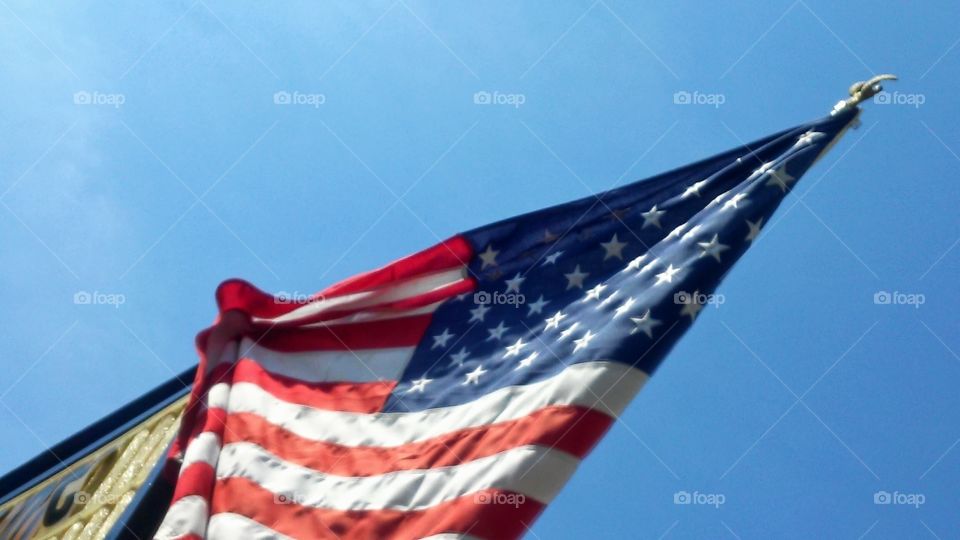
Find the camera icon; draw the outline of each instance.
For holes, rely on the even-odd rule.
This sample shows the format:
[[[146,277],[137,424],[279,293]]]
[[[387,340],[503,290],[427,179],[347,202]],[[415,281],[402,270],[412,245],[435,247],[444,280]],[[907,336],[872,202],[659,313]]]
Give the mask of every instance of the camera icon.
[[[474,504],[491,504],[491,499],[490,494],[485,492],[480,492],[475,495],[474,500]]]
[[[885,291],[879,291],[874,294],[874,303],[880,305],[889,305],[892,301],[892,296],[889,292]]]
[[[289,494],[283,493],[274,493],[274,504],[293,504],[294,500]]]
[[[281,105],[287,105],[291,103],[291,94],[286,91],[278,91],[273,94],[273,100],[274,104]]]
[[[73,94],[73,100],[74,104],[81,105],[89,105],[92,101],[92,97],[90,93],[86,91],[78,91]]]
[[[86,505],[90,500],[90,494],[83,491],[79,491],[74,496],[74,502],[79,505]]]
[[[684,504],[682,505],[690,504],[692,500],[690,493],[685,491],[679,491],[674,493],[673,498],[674,504]]]
[[[81,305],[87,305],[91,304],[92,300],[92,296],[89,292],[85,291],[77,291],[73,296],[73,300],[74,304]]]
[[[479,91],[473,94],[473,100],[474,104],[481,105],[486,105],[492,103],[492,96],[490,92],[484,91]]]
[[[873,500],[874,498],[874,504],[880,505],[884,505],[891,504],[892,500],[891,493],[884,491],[878,491],[874,493]]]
[[[891,94],[887,92],[882,92],[874,95],[874,102],[878,104],[891,104]]]
[[[692,298],[689,292],[684,291],[680,291],[674,294],[674,303],[680,305],[685,305],[691,303]]]
[[[692,97],[690,92],[686,91],[678,91],[673,94],[673,100],[674,104],[682,105],[686,105],[692,103]]]
[[[490,293],[486,291],[479,291],[474,294],[474,303],[478,305],[485,305],[490,304],[492,299]]]

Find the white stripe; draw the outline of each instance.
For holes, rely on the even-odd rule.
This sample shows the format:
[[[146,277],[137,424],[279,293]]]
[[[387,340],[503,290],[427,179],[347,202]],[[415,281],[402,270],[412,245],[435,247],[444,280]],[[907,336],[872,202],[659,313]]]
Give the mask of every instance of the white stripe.
[[[229,385],[225,383],[219,383],[212,386],[208,391],[204,400],[207,408],[213,408],[226,409],[229,404],[231,389]]]
[[[390,285],[374,290],[340,296],[309,303],[290,312],[272,319],[254,318],[255,321],[287,322],[310,316],[333,309],[357,309],[383,303],[395,301],[429,292],[462,280],[466,277],[466,266],[457,266],[456,268],[438,272],[404,282],[398,285]]]
[[[224,512],[215,514],[210,518],[206,538],[210,540],[222,539],[229,540],[245,539],[264,540],[268,539],[285,540],[294,540],[290,537],[282,534],[264,525],[245,516],[233,513]]]
[[[249,383],[237,383],[231,389],[225,382],[212,387],[210,403],[223,405],[222,396],[229,395],[227,407],[229,413],[252,413],[303,438],[349,446],[366,446],[389,447],[425,440],[458,430],[512,420],[528,415],[544,407],[554,405],[575,405],[599,410],[611,416],[617,416],[640,389],[648,377],[643,371],[621,363],[599,361],[572,365],[551,378],[527,385],[501,388],[465,404],[422,411],[367,414],[326,410],[286,402]]]
[[[454,466],[429,469],[396,471],[380,475],[352,477],[321,473],[283,460],[254,443],[241,442],[225,445],[217,464],[217,479],[242,477],[279,496],[284,496],[297,505],[342,511],[363,511],[388,509],[408,511],[422,510],[466,495],[488,489],[498,489],[513,492],[546,504],[552,500],[575,470],[581,460],[562,451],[542,446],[523,446]],[[485,502],[481,497],[477,503]]]
[[[220,442],[218,435],[212,432],[202,432],[190,441],[184,454],[183,461],[180,468],[180,476],[184,473],[189,466],[195,463],[206,463],[212,466],[216,465],[218,455],[221,449]]]
[[[362,311],[343,317],[320,322],[307,324],[300,326],[300,328],[314,328],[344,324],[382,320],[413,316],[427,314],[434,312],[446,299],[418,308],[402,311]]]
[[[191,495],[178,500],[169,507],[163,521],[154,536],[155,540],[171,540],[189,534],[193,534],[203,537],[205,532],[208,511],[206,502],[200,495]]]
[[[254,360],[270,373],[309,382],[370,382],[386,380],[399,380],[416,348],[406,347],[375,349],[359,349],[351,351],[326,351],[278,352],[258,345],[248,338],[243,338],[239,352],[240,356]]]

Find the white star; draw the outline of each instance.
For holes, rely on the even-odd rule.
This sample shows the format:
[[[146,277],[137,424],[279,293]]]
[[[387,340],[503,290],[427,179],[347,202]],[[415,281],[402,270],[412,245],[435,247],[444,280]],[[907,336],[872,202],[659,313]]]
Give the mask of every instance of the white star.
[[[427,384],[433,380],[422,376],[422,378],[411,381],[411,386],[405,393],[409,393],[416,392],[423,393]]]
[[[700,295],[698,290],[691,295],[685,295],[686,297],[681,310],[681,316],[688,315],[693,322],[700,310],[702,310],[703,306],[699,301]]]
[[[570,336],[579,326],[579,322],[574,322],[569,328],[565,330],[559,335],[558,340],[563,340]]]
[[[468,322],[475,322],[473,321],[483,322],[484,319],[487,312],[492,309],[484,304],[479,304],[476,308],[469,310],[471,316]]]
[[[499,253],[497,250],[493,250],[492,245],[488,245],[485,251],[479,255],[482,262],[481,270],[489,266],[493,266],[497,265],[496,258]]]
[[[586,302],[592,299],[599,300],[601,294],[603,290],[607,288],[607,286],[603,284],[598,284],[592,289],[588,290],[586,296],[582,301]]]
[[[718,204],[724,199],[726,198],[729,193],[729,191],[717,195],[709,204],[708,202],[707,208],[713,207],[714,206]]]
[[[644,222],[641,228],[643,229],[652,225],[661,228],[660,219],[666,212],[658,209],[656,205],[655,205],[647,212],[640,213],[644,219]]]
[[[794,146],[803,146],[811,144],[815,141],[826,135],[823,132],[809,131],[799,137],[797,141]]]
[[[768,162],[762,164],[760,168],[756,169],[750,176],[761,176],[765,174],[774,167],[774,162]]]
[[[431,347],[431,350],[438,347],[446,347],[447,342],[456,334],[449,333],[449,329],[445,329],[440,335],[433,336],[434,343]]]
[[[687,188],[681,196],[682,199],[685,199],[693,195],[700,197],[701,195],[699,190],[709,182],[707,180],[703,180],[693,184]]]
[[[480,377],[488,371],[482,368],[482,366],[478,365],[475,370],[471,372],[466,375],[466,379],[463,385],[474,384],[478,384]]]
[[[693,227],[687,232],[682,236],[682,240],[688,241],[694,238],[699,232],[703,226],[698,224]]]
[[[654,258],[653,260],[648,263],[641,269],[639,273],[642,274],[649,271],[653,270],[659,263],[659,259],[658,258]]]
[[[674,268],[670,263],[665,271],[656,275],[657,280],[654,285],[659,285],[663,283],[671,283],[675,275],[680,272],[681,268]]]
[[[717,262],[721,262],[720,252],[721,253],[730,247],[718,241],[718,236],[716,233],[713,238],[708,242],[698,242],[698,246],[703,250],[699,257],[709,255],[715,258]]]
[[[528,343],[524,343],[520,337],[515,344],[506,347],[506,352],[504,358],[515,356],[519,355],[522,348],[528,345]]]
[[[651,312],[649,309],[640,317],[631,317],[631,321],[635,324],[635,328],[631,330],[630,334],[633,334],[642,331],[650,338],[652,338],[653,330],[654,327],[661,325],[661,322],[651,316]]]
[[[460,367],[464,364],[469,355],[469,353],[465,347],[462,347],[460,351],[450,356],[452,363]]]
[[[729,208],[739,208],[738,204],[747,198],[747,194],[742,192],[738,193],[724,203],[722,210],[725,210]]]
[[[604,307],[609,304],[619,295],[619,291],[615,291],[600,302],[597,308],[598,310]]]
[[[646,259],[647,255],[643,254],[631,260],[629,264],[625,267],[624,271],[634,270],[638,270],[642,262]]]
[[[574,340],[575,345],[574,352],[576,352],[588,346],[590,341],[597,336],[588,330],[581,339]]]
[[[538,352],[534,351],[525,358],[520,361],[515,370],[520,369],[525,367],[529,367],[538,356],[539,354]]]
[[[547,319],[546,320],[545,330],[548,330],[552,328],[559,328],[559,325],[562,320],[568,316],[564,314],[560,311],[557,311],[555,315]]]
[[[515,292],[519,293],[519,289],[521,285],[526,278],[518,272],[513,278],[505,281],[507,286],[506,293]]]
[[[544,297],[541,293],[538,300],[532,303],[527,306],[529,310],[528,317],[534,314],[541,314],[543,307],[550,302],[544,301]]]
[[[541,266],[545,266],[549,264],[555,264],[559,256],[563,254],[563,251],[557,251],[550,255],[545,258]]]
[[[614,257],[621,260],[623,259],[622,252],[623,248],[628,244],[625,242],[619,242],[617,234],[614,234],[609,242],[601,242],[600,244],[605,251],[604,260]]]
[[[635,298],[631,297],[625,300],[623,304],[616,309],[613,318],[617,318],[625,314],[635,302]]]
[[[754,223],[749,220],[745,220],[747,225],[749,229],[749,232],[745,239],[746,240],[752,242],[757,238],[761,231],[761,229],[764,219],[761,217],[758,221]]]
[[[505,326],[502,320],[497,327],[487,330],[490,335],[487,339],[487,341],[496,339],[497,340],[502,339],[503,334],[509,327]]]
[[[680,236],[686,229],[688,225],[687,223],[682,223],[671,231],[667,236],[667,238],[679,238]]]
[[[786,164],[775,170],[769,171],[768,175],[770,177],[766,184],[768,186],[774,185],[781,188],[782,192],[786,192],[790,183],[794,182],[796,178],[786,172]]]
[[[590,274],[585,272],[581,272],[578,264],[572,273],[564,274],[564,275],[568,281],[567,290],[576,287],[582,289],[583,287],[583,280]]]

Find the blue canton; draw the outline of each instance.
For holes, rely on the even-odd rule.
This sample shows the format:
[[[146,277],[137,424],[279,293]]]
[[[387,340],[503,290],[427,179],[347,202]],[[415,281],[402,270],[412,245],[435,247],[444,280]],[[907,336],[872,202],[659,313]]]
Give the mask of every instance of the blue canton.
[[[794,183],[849,123],[856,111],[851,110],[785,131],[685,167],[580,200],[501,221],[463,234],[475,252],[468,271],[476,280],[475,292],[449,299],[441,305],[385,407],[385,411],[411,411],[466,403],[501,387],[528,384],[552,376],[572,364],[593,361],[623,362],[651,374],[707,303],[725,274],[753,242]]]

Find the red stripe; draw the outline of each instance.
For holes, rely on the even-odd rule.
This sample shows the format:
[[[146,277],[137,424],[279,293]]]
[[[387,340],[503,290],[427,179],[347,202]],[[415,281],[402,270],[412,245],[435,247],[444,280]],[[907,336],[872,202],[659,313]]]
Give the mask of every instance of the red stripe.
[[[212,505],[212,513],[230,512],[246,516],[281,533],[295,538],[386,539],[412,539],[444,533],[467,533],[480,538],[511,539],[520,537],[541,511],[545,505],[530,498],[499,490],[486,490],[448,501],[424,510],[407,512],[396,510],[348,511],[329,510],[277,502],[273,493],[243,478],[231,477],[217,482]],[[510,501],[510,504],[480,504],[484,501]]]
[[[371,476],[401,470],[424,469],[456,465],[499,453],[518,446],[534,444],[557,448],[578,457],[584,457],[612,424],[612,418],[595,410],[578,407],[557,406],[546,408],[516,420],[457,431],[424,441],[392,447],[351,447],[306,439],[250,413],[232,414],[228,417],[224,444],[236,442],[249,442],[257,444],[284,460],[321,472],[345,476]]]
[[[216,481],[214,468],[211,465],[204,462],[197,462],[191,464],[183,470],[177,482],[175,490],[172,499],[171,504],[185,497],[192,496],[199,496],[208,501],[210,500],[215,481]]]
[[[323,296],[329,297],[359,292],[379,287],[399,281],[409,279],[420,275],[460,266],[467,266],[472,256],[472,250],[468,242],[463,237],[458,235],[427,249],[397,260],[390,264],[375,270],[357,275],[342,281],[322,291]]]
[[[194,427],[189,433],[189,440],[191,441],[198,435],[203,432],[210,432],[218,434],[222,433],[228,417],[227,413],[224,409],[218,408],[205,408],[197,414],[197,421]]]
[[[363,383],[331,382],[313,383],[268,372],[253,360],[245,358],[234,364],[231,380],[234,383],[246,382],[255,384],[277,398],[289,402],[316,408],[349,412],[373,413],[381,409],[387,398],[396,385],[396,381],[386,381]],[[232,428],[228,421],[227,429]]]
[[[414,346],[418,344],[431,320],[431,314],[426,314],[399,318],[310,328],[300,328],[279,326],[263,323],[254,324],[246,336],[263,346],[280,352],[330,350],[349,350]]]

